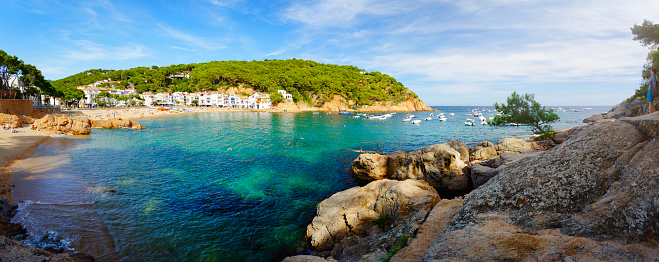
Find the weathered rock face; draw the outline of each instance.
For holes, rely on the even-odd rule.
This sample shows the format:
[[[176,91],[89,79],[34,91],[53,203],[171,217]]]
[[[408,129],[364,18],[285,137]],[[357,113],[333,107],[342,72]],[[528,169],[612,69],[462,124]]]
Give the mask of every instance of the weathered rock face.
[[[529,157],[535,156],[541,153],[543,151],[533,151],[522,154],[504,153],[506,154],[499,155],[478,164],[472,164],[471,169],[471,180],[473,184],[474,189],[476,189],[487,182],[493,177],[496,176],[503,167],[516,161],[522,159]]]
[[[473,162],[479,163],[494,157],[498,155],[496,148],[496,146],[492,143],[488,141],[483,141],[474,146],[470,154],[470,160],[473,164]]]
[[[0,113],[0,125],[4,126],[7,125],[11,128],[17,128],[22,126],[21,119],[20,117],[16,115]]]
[[[51,132],[57,134],[69,134],[80,135],[89,134],[91,130],[91,125],[89,119],[85,117],[77,117],[71,118],[64,116],[60,117],[56,117],[52,115],[48,115],[34,122],[34,126],[38,129],[44,131]]]
[[[512,153],[524,153],[538,149],[542,148],[533,142],[528,142],[523,139],[519,138],[505,138],[496,143],[495,147],[496,147],[497,154]]]
[[[384,155],[376,154],[360,154],[358,158],[353,161],[352,170],[353,174],[358,178],[364,180],[377,180],[384,179],[387,173],[387,164],[388,156]]]
[[[560,227],[560,232],[567,235],[585,236],[600,240],[615,239],[629,242],[642,241],[658,244],[656,233],[659,228],[659,187],[659,157],[656,153],[659,148],[659,141],[652,139],[632,125],[621,121],[597,122],[560,145],[537,156],[520,160],[500,169],[497,176],[465,198],[465,206],[458,215],[452,219],[452,227],[456,229],[462,228],[471,223],[478,223],[480,214],[499,212],[525,230],[540,230]]]
[[[401,260],[392,259],[391,261],[506,261],[655,261],[659,255],[659,249],[650,247],[640,244],[627,244],[607,241],[601,242],[582,237],[568,236],[560,233],[560,229],[548,229],[530,232],[511,223],[505,215],[496,213],[479,215],[478,223],[468,225],[464,228],[449,230],[436,239],[433,245],[422,253],[423,258],[419,259]]]
[[[413,179],[425,181],[442,193],[457,194],[463,194],[471,190],[471,185],[469,179],[469,168],[467,164],[461,160],[461,154],[447,144],[439,144],[429,146],[419,151],[408,153],[398,151],[389,155],[387,177],[398,180]]]
[[[464,162],[465,157],[457,151],[454,147],[462,151],[467,153],[466,157],[468,161],[468,149],[461,141],[453,141],[453,148],[447,143],[443,144],[431,145],[419,151],[409,153],[398,151],[392,153],[388,155],[370,154],[363,154],[353,161],[352,172],[356,177],[366,180],[389,179],[404,180],[409,179],[422,180],[427,182],[441,192],[449,194],[463,194],[471,190],[468,162]]]
[[[648,103],[644,100],[637,99],[630,103],[624,101],[619,104],[615,106],[608,112],[600,115],[594,115],[590,117],[583,120],[584,123],[588,123],[605,120],[612,119],[619,119],[623,117],[635,117],[643,115],[649,114],[649,110]]]
[[[94,127],[98,127],[111,129],[116,128],[123,128],[121,127],[136,129],[145,129],[137,122],[132,120],[119,118],[111,118],[113,119],[101,120],[91,120],[91,126]]]
[[[341,261],[354,261],[365,255],[375,252],[375,256],[383,256],[387,253],[377,252],[385,245],[390,245],[403,235],[412,235],[416,229],[425,219],[432,208],[439,200],[439,196],[433,188],[423,181],[412,180],[398,181],[385,179],[372,182],[363,187],[355,187],[335,194],[318,205],[317,214],[313,221],[307,228],[307,237],[310,241],[312,247],[319,251],[321,255],[331,255]],[[381,217],[386,217],[388,221],[382,220],[382,228],[378,227],[373,221]]]
[[[54,254],[49,252],[32,246],[27,246],[17,241],[9,239],[3,236],[0,236],[0,261],[50,261],[73,262],[79,262],[94,261],[94,258],[86,254],[76,253],[68,254],[70,253]]]

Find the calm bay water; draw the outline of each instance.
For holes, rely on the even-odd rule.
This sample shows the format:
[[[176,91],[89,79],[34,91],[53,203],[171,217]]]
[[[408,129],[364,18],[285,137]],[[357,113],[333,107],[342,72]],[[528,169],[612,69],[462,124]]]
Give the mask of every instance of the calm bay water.
[[[191,114],[138,121],[148,129],[139,131],[94,129],[91,136],[58,138],[39,147],[33,156],[14,168],[14,200],[21,203],[20,211],[15,220],[25,224],[30,232],[38,238],[45,236],[58,239],[53,245],[62,244],[90,253],[100,260],[113,261],[259,261],[278,260],[298,247],[320,201],[340,191],[358,184],[350,175],[351,164],[357,155],[340,149],[359,149],[361,141],[378,141],[385,152],[400,150],[411,151],[456,138],[470,145],[486,140],[494,142],[510,136],[527,137],[531,135],[526,127],[465,126],[464,122],[473,107],[436,107],[450,119],[442,123],[435,118],[417,125],[403,122],[404,113],[385,120],[366,120],[338,114],[229,112]],[[558,130],[579,125],[584,118],[608,111],[611,106],[571,107],[580,111],[558,112],[562,121],[553,125]],[[431,112],[416,112],[417,120],[427,117]],[[495,114],[484,111],[485,118]]]

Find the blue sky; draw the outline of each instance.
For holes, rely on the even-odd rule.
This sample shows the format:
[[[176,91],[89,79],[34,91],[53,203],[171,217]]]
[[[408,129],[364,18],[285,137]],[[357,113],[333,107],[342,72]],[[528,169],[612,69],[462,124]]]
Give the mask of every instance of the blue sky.
[[[542,105],[614,105],[633,94],[641,80],[640,72],[649,50],[633,40],[630,28],[646,19],[659,23],[659,4],[653,0],[618,1],[561,1],[489,0],[381,1],[359,0],[273,1],[209,0],[187,1],[126,1],[92,0],[77,1],[35,0],[13,1],[5,1],[0,9],[0,49],[40,68],[47,79],[56,80],[91,68],[124,69],[141,66],[196,63],[217,60],[309,59],[324,63],[351,65],[370,71],[379,71],[393,76],[418,95],[427,105],[491,105],[496,102],[504,102],[511,92],[533,93]]]

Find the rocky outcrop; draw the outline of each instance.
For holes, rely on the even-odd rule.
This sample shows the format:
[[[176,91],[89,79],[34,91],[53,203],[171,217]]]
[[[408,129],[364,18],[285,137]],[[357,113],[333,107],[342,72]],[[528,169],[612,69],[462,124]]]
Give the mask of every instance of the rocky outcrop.
[[[56,117],[52,115],[48,115],[34,122],[34,126],[39,130],[53,133],[58,134],[67,134],[82,135],[89,134],[91,130],[91,126],[89,118],[84,117],[76,117],[72,118],[65,116],[60,117]]]
[[[330,255],[340,261],[354,261],[368,257],[366,261],[377,260],[387,254],[383,250],[397,241],[399,237],[412,235],[424,220],[432,208],[439,200],[439,196],[433,188],[423,181],[412,180],[398,181],[385,179],[372,182],[363,187],[356,187],[337,193],[320,203],[317,208],[317,215],[307,229],[307,237],[318,255],[326,256]]]
[[[524,153],[542,148],[534,142],[528,142],[523,139],[519,138],[504,138],[498,142],[495,146],[497,154],[514,153],[512,154]]]
[[[419,151],[407,153],[400,151],[394,152],[388,155],[387,170],[387,178],[399,180],[411,179],[420,180],[424,180],[434,187],[441,193],[456,195],[463,194],[471,190],[471,185],[469,181],[469,169],[468,164],[464,162],[460,153],[447,144],[439,144],[429,146]]]
[[[360,179],[365,180],[377,180],[384,179],[387,174],[387,163],[388,157],[387,155],[373,154],[360,154],[354,162],[352,166],[352,171],[355,176]]]
[[[623,117],[634,117],[644,115],[649,113],[648,103],[644,100],[637,99],[631,102],[624,101],[617,105],[613,107],[606,113],[598,115],[594,115],[590,117],[583,120],[584,123],[590,123],[599,121],[603,120],[614,119],[619,119]]]
[[[25,245],[17,241],[9,239],[3,236],[0,236],[0,261],[50,261],[73,262],[93,262],[94,258],[88,255],[80,253],[67,253],[55,254],[33,246]]]
[[[111,118],[113,119],[101,120],[90,120],[91,122],[91,126],[93,127],[97,127],[110,129],[117,128],[124,128],[141,129],[145,129],[137,122],[132,120],[119,118]]]
[[[31,117],[22,115],[8,114],[0,113],[0,125],[3,126],[8,125],[9,128],[18,128],[23,126],[23,124],[30,124],[34,123],[35,120]]]
[[[521,154],[507,153],[497,156],[482,162],[479,164],[472,164],[471,169],[471,180],[473,184],[473,188],[476,189],[485,183],[498,174],[501,169],[507,165],[524,158],[535,156],[541,153],[543,151],[534,151]]]
[[[519,138],[507,138],[500,141],[495,145],[487,141],[479,143],[470,150],[463,142],[456,140],[450,140],[446,143],[429,146],[419,151],[409,153],[398,151],[386,155],[374,154],[362,154],[353,161],[352,172],[355,177],[364,180],[393,179],[400,180],[413,179],[426,181],[444,196],[452,196],[466,194],[475,187],[482,185],[496,174],[493,169],[503,164],[499,162],[498,166],[478,165],[482,162],[495,158],[500,154],[506,155],[506,157],[491,161],[504,161],[508,159],[519,159],[519,157],[511,157],[515,154],[532,152],[542,148],[534,142],[528,142]],[[471,170],[473,166],[476,170]]]
[[[414,236],[407,241],[407,246],[398,252],[390,261],[655,261],[659,260],[659,176],[659,113],[639,117],[600,121],[590,125],[569,130],[564,135],[564,142],[548,150],[514,154],[525,151],[524,147],[514,146],[507,147],[508,152],[472,166],[471,173],[493,174],[490,180],[462,198],[439,201]],[[361,261],[376,260],[386,249],[360,256]],[[339,261],[356,261],[357,259],[339,259]]]
[[[498,153],[494,144],[488,141],[483,141],[474,146],[469,155],[472,162],[472,164],[481,162],[492,158],[498,155]]]
[[[10,128],[15,128],[22,127],[21,119],[20,117],[16,115],[0,113],[0,124],[3,126],[7,126]]]
[[[535,231],[529,231],[510,222],[509,218],[504,215],[496,213],[494,214],[481,214],[478,223],[468,225],[461,229],[451,229],[442,233],[430,247],[419,255],[420,259],[397,260],[393,259],[390,261],[403,261],[407,262],[422,261],[631,261],[655,261],[659,256],[659,249],[636,243],[629,244],[611,241],[598,241],[584,237],[570,236],[561,233],[559,229],[547,229]]]
[[[636,126],[622,121],[600,121],[584,129],[563,143],[536,156],[522,159],[500,168],[497,175],[465,198],[464,205],[452,219],[443,235],[427,251],[423,261],[443,260],[527,260],[554,261],[569,258],[573,260],[654,260],[659,258],[657,233],[659,229],[659,170],[659,141],[651,137],[643,124]],[[643,121],[659,120],[658,114],[649,117]]]

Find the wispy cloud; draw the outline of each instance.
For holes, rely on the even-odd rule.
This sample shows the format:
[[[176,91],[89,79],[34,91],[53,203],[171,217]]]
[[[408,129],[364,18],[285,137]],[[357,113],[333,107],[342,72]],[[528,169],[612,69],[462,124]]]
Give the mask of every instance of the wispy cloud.
[[[292,41],[308,57],[318,57],[326,61],[342,61],[372,70],[384,71],[422,92],[438,92],[444,94],[479,94],[486,90],[493,92],[521,86],[531,87],[549,83],[597,83],[616,81],[636,82],[647,51],[631,40],[630,27],[644,17],[653,17],[647,7],[652,5],[651,1],[640,1],[625,3],[609,0],[597,3],[578,1],[530,1],[526,0],[490,1],[412,1],[403,6],[392,5],[391,9],[385,9],[389,3],[385,2],[376,3],[367,1],[331,1],[327,0],[308,5],[294,4],[282,15],[287,21],[301,24],[298,30],[299,41]],[[318,45],[331,48],[317,49]]]
[[[85,40],[76,41],[77,50],[69,50],[65,51],[63,57],[68,60],[73,61],[107,60],[123,60],[134,59],[148,56],[147,51],[149,49],[140,44],[135,44],[123,46],[106,46]]]
[[[180,40],[192,46],[192,49],[199,48],[212,51],[228,47],[226,45],[218,43],[220,41],[217,39],[209,39],[195,36],[191,34],[182,32],[169,27],[164,25],[157,26],[165,33],[170,37],[176,39]]]

